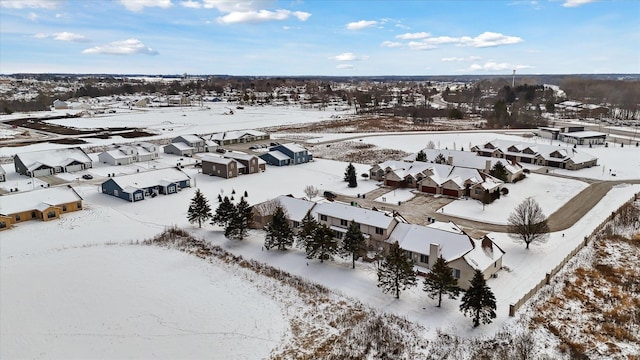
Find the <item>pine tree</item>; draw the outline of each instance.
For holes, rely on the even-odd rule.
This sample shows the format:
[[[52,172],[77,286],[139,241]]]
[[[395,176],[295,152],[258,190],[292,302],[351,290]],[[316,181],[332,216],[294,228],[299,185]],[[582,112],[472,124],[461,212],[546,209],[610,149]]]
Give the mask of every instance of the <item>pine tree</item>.
[[[244,198],[242,197],[238,203],[234,208],[234,211],[230,220],[225,230],[225,236],[233,239],[242,240],[246,237],[248,229],[251,223],[252,217],[252,212],[251,208]]]
[[[292,246],[294,239],[294,234],[286,217],[285,211],[278,205],[274,213],[271,221],[267,224],[265,241],[264,245],[266,249],[270,249],[276,247],[280,250],[286,250],[286,248]]]
[[[308,259],[319,258],[321,263],[326,259],[329,259],[338,252],[338,243],[334,236],[334,231],[324,225],[320,225],[316,229],[311,237],[306,240],[306,253]]]
[[[197,222],[200,229],[202,226],[202,222],[206,221],[212,217],[211,208],[206,198],[199,189],[196,189],[195,195],[194,195],[189,206],[187,215],[189,223],[193,223]]]
[[[298,247],[306,249],[307,240],[314,236],[316,229],[320,226],[314,217],[312,216],[309,210],[302,220],[300,229],[297,234],[297,239]]]
[[[347,255],[351,255],[352,259],[352,268],[355,269],[355,261],[357,257],[363,253],[366,249],[365,238],[361,231],[359,224],[354,221],[352,221],[348,228],[348,229],[342,242],[342,252]]]
[[[352,163],[349,163],[349,164],[346,169],[344,177],[344,181],[348,182],[348,187],[357,187],[357,176],[355,168]]]
[[[460,305],[460,310],[467,316],[471,315],[473,318],[473,326],[476,327],[480,325],[480,323],[487,324],[491,323],[496,316],[496,300],[494,295],[490,288],[487,285],[483,275],[479,270],[476,270],[473,278],[470,282],[471,284],[470,288],[466,291],[462,298],[462,302]]]
[[[438,307],[441,307],[442,297],[443,294],[449,295],[450,299],[455,299],[459,295],[461,290],[458,286],[458,281],[453,275],[453,271],[446,263],[441,255],[434,264],[430,272],[425,277],[423,290],[428,293],[428,296],[433,299],[438,298]]]
[[[399,246],[398,241],[392,244],[388,254],[385,257],[382,264],[378,269],[377,273],[378,277],[378,286],[386,293],[390,292],[394,293],[396,298],[399,298],[401,290],[405,290],[417,284],[415,271],[413,269],[414,264],[412,260],[407,258],[404,251]]]
[[[219,193],[218,195],[218,201],[220,204],[223,200],[221,195]]]
[[[426,162],[427,162],[427,157],[426,153],[422,150],[420,150],[417,154],[415,161]]]
[[[489,174],[494,177],[506,182],[508,179],[508,175],[507,171],[505,167],[502,163],[501,161],[497,161],[495,165],[490,169]]]
[[[445,164],[446,162],[446,160],[443,154],[441,153],[439,153],[434,160],[435,163],[440,164]]]
[[[226,228],[231,219],[235,213],[235,206],[231,202],[228,197],[225,196],[222,202],[221,202],[216,210],[215,214],[212,219],[211,224],[221,226]]]

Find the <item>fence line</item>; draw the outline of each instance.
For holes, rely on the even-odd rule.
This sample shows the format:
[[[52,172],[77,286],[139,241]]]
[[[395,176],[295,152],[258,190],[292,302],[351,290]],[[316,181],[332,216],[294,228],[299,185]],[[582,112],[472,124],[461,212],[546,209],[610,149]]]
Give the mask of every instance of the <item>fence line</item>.
[[[550,284],[551,278],[557,274],[567,263],[570,260],[581,250],[588,245],[591,240],[617,215],[619,209],[635,201],[640,196],[640,192],[636,194],[612,213],[595,228],[590,235],[586,236],[568,255],[549,272],[540,281],[515,303],[510,304],[509,309],[509,316],[514,316],[518,309],[544,286]]]

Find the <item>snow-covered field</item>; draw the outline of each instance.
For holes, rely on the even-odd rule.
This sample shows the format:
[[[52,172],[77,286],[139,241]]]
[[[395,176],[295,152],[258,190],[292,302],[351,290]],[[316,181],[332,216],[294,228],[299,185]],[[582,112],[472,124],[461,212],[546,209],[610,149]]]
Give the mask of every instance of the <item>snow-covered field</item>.
[[[384,311],[401,315],[426,327],[431,335],[441,328],[470,338],[494,333],[514,320],[508,317],[508,307],[532,287],[607,216],[640,189],[640,185],[616,187],[581,220],[562,234],[554,232],[546,244],[535,245],[528,251],[504,234],[491,234],[499,246],[506,251],[503,263],[512,270],[499,272],[497,278],[487,281],[497,297],[498,317],[493,324],[473,329],[470,321],[458,312],[458,301],[444,300],[442,308],[436,308],[419,286],[401,294],[399,301],[377,289],[374,265],[358,263],[353,271],[349,262],[339,259],[323,263],[307,260],[303,252],[295,249],[285,253],[262,250],[264,232],[253,230],[244,242],[226,240],[220,228],[207,224],[201,230],[187,222],[186,211],[194,189],[133,203],[100,193],[99,187],[77,179],[72,185],[84,199],[84,210],[67,214],[57,221],[22,223],[0,235],[0,358],[55,358],[116,357],[173,358],[180,357],[261,358],[266,356],[288,330],[281,318],[281,305],[256,290],[253,284],[217,265],[172,250],[122,245],[128,242],[150,238],[168,227],[175,225],[243,257],[258,260],[321,284]],[[313,163],[286,167],[268,167],[266,172],[226,180],[199,174],[195,168],[184,168],[215,208],[217,195],[240,197],[247,190],[249,204],[255,204],[286,193],[301,198],[307,185],[348,195],[365,193],[379,187],[375,181],[358,179],[358,188],[348,188],[343,179],[346,163],[317,158]],[[548,216],[587,185],[581,181],[531,174],[522,182],[509,186],[510,193],[482,210],[482,205],[470,200],[458,200],[445,207],[446,213],[502,224],[515,205],[528,196],[536,197]],[[139,126],[178,124],[170,134],[199,133],[314,121],[332,114],[312,110],[249,108],[232,115],[219,115],[212,110],[187,112],[184,117],[179,114],[143,117]],[[374,136],[362,134],[363,141],[379,146],[413,152],[425,147],[429,139],[441,148],[457,149],[497,138],[528,140],[518,136],[480,132]],[[600,167],[569,173],[574,176],[608,179],[640,178],[639,155],[635,148],[595,148],[607,165],[607,172]],[[118,167],[99,165],[87,172],[99,177],[111,173],[130,173],[174,165],[176,158],[164,155],[157,162]],[[29,179],[17,176],[9,165],[5,165],[9,179],[7,185],[15,181],[22,190],[30,188]],[[387,202],[407,201],[412,193],[401,190],[384,195]],[[357,173],[367,172],[369,165],[355,164]],[[134,121],[135,116],[123,115],[122,122]],[[616,178],[608,174],[608,168],[616,168]],[[190,349],[188,353],[172,353],[176,349]],[[317,140],[336,139],[335,134]],[[83,119],[87,123],[97,118]]]

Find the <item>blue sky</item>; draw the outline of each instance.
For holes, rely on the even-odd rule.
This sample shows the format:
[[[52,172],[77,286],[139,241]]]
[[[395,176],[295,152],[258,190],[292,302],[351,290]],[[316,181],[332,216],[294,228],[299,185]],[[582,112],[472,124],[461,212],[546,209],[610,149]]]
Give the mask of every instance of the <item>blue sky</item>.
[[[294,0],[279,1],[261,0],[78,0],[0,0],[0,73],[32,72],[156,74],[303,75],[325,75],[330,76],[508,74],[514,69],[523,74],[633,73],[640,73],[640,0],[617,0],[459,1],[401,0]]]

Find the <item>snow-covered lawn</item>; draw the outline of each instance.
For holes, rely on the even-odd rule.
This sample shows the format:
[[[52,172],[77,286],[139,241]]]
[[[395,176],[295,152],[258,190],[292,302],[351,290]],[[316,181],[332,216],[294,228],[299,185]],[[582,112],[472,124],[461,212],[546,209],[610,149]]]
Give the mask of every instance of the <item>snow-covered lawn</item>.
[[[265,358],[280,342],[288,327],[279,304],[258,291],[255,284],[235,275],[222,265],[208,262],[178,251],[148,246],[104,246],[97,246],[61,249],[4,257],[0,263],[0,319],[0,358],[163,358],[167,359],[236,358]]]
[[[509,215],[526,197],[532,197],[539,203],[546,217],[551,215],[582,190],[588,187],[587,183],[581,181],[537,174],[529,174],[525,179],[515,184],[508,184],[504,187],[509,188],[509,194],[502,196],[491,204],[483,205],[480,201],[472,199],[464,200],[456,200],[444,207],[444,213],[489,223],[506,224]]]

